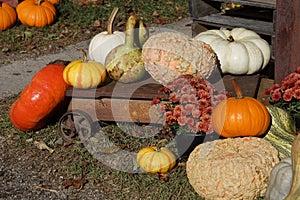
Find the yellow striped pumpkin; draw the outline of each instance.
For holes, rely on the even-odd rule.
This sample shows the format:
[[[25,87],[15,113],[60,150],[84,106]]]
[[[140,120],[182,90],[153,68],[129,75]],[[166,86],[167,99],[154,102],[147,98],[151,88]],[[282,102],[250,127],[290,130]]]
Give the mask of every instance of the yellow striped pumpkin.
[[[64,81],[69,85],[73,86],[75,88],[79,88],[83,89],[94,88],[101,84],[105,81],[107,75],[105,66],[95,61],[86,59],[86,53],[82,50],[84,52],[84,56],[83,60],[77,60],[73,61],[64,69],[63,76]]]
[[[165,173],[172,169],[174,167],[176,163],[176,159],[174,154],[167,148],[166,147],[148,146],[149,147],[142,148],[137,154],[137,162],[141,168],[145,171],[149,173]]]

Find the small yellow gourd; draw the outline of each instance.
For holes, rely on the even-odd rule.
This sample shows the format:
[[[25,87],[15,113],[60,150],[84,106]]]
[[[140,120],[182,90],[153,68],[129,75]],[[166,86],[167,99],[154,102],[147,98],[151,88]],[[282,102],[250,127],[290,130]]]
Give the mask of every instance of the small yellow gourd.
[[[106,69],[102,64],[92,60],[87,60],[86,52],[81,49],[80,50],[84,52],[83,53],[83,59],[81,60],[77,60],[73,61],[69,64],[67,66],[64,70],[63,74],[63,78],[66,83],[74,87],[75,88],[79,88],[83,89],[94,88],[101,84],[105,81],[107,75],[106,74]]]

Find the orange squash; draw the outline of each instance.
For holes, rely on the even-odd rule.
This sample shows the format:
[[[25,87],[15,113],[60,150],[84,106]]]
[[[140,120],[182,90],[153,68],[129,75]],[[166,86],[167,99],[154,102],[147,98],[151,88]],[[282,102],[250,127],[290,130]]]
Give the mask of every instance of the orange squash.
[[[5,30],[9,28],[15,24],[17,17],[17,16],[16,12],[14,8],[8,4],[3,2],[0,2],[0,30]]]
[[[29,26],[41,28],[45,26],[49,25],[53,23],[56,17],[56,9],[54,5],[48,1],[38,0],[25,0],[18,4],[18,5],[16,9],[18,16],[18,17],[22,24],[28,25]]]
[[[233,87],[236,93],[237,97],[231,97],[219,103],[214,109],[212,113],[212,124],[215,131],[222,136],[228,138],[236,137],[241,136],[259,136],[265,133],[269,127],[270,123],[270,115],[265,105],[258,100],[254,98],[250,97],[245,97],[243,96],[240,88],[237,84],[234,78],[232,81]]]
[[[20,96],[12,105],[10,111],[10,120],[13,125],[20,130],[25,131],[37,130],[43,127],[47,124],[50,117],[57,113],[53,112],[60,106],[64,99],[66,90],[68,86],[63,79],[63,71],[65,67],[63,64],[50,64],[45,67],[35,74],[30,83],[25,87]]]

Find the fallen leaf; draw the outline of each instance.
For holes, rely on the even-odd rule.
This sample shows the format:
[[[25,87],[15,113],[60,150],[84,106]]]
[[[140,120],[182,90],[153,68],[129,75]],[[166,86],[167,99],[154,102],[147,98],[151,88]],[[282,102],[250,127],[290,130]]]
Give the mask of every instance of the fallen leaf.
[[[47,150],[51,153],[55,152],[53,151],[55,150],[51,148],[46,145],[43,141],[39,142],[38,141],[34,141],[34,144],[38,149],[43,150]]]
[[[166,182],[169,180],[169,174],[158,173],[157,175],[158,175],[159,180],[162,180]]]
[[[98,27],[100,27],[101,23],[100,20],[95,20],[93,24],[93,26]]]
[[[153,17],[158,17],[159,15],[160,14],[156,11],[155,10],[152,14]]]
[[[167,0],[166,5],[173,5],[173,2],[172,1],[168,1]]]
[[[156,23],[162,25],[166,24],[166,22],[165,21],[160,19],[161,18],[157,18]]]

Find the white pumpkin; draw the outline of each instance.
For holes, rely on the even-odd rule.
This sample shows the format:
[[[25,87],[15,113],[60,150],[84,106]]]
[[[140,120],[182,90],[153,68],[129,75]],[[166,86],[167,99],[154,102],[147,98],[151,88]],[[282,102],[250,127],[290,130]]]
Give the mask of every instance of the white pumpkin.
[[[104,65],[105,64],[105,60],[109,52],[116,47],[125,43],[125,34],[124,32],[116,31],[112,32],[112,24],[116,14],[117,14],[118,8],[114,8],[109,19],[107,31],[104,31],[94,36],[91,41],[89,45],[89,57],[90,59],[98,62]]]
[[[223,74],[228,73],[237,75],[248,74],[252,74],[264,69],[269,62],[271,54],[271,50],[270,46],[267,41],[261,38],[258,34],[253,31],[243,28],[235,28],[230,31],[225,29],[215,30],[208,30],[200,33],[194,37],[195,40],[199,40],[204,42],[210,45],[217,55],[220,62],[220,67]]]

